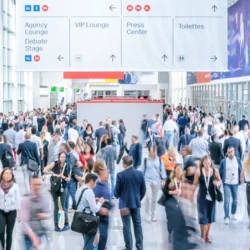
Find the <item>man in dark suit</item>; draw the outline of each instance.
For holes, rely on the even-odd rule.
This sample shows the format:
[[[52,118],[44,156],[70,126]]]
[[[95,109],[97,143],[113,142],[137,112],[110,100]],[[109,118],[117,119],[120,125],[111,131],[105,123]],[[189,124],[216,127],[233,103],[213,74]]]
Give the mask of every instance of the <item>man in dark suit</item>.
[[[228,147],[231,146],[234,148],[235,152],[235,156],[241,159],[242,158],[243,150],[242,152],[241,142],[240,140],[234,137],[233,138],[233,133],[230,129],[229,133],[230,137],[224,141],[224,145],[223,149],[224,155],[226,155]]]
[[[186,118],[182,112],[180,115],[180,118],[178,119],[179,131],[180,136],[184,134],[185,128],[188,122]]]
[[[30,171],[27,166],[29,158],[37,162],[40,168],[41,164],[40,158],[39,156],[37,147],[36,143],[32,142],[31,139],[31,134],[30,132],[26,132],[25,137],[25,141],[19,145],[17,152],[18,155],[21,154],[21,164],[25,182],[26,192],[29,193],[30,191],[30,181],[32,177],[35,173]]]
[[[100,144],[100,141],[103,135],[108,135],[108,131],[103,127],[103,122],[101,122],[103,121],[99,122],[99,126],[101,126],[95,131],[96,145],[97,143],[96,147],[97,145],[96,154],[99,150]]]
[[[242,115],[242,120],[239,121],[239,129],[240,131],[244,130],[245,125],[247,124],[249,128],[249,123],[247,119],[246,121],[246,116],[244,115]]]
[[[190,134],[190,130],[187,126],[185,129],[185,134],[180,137],[178,144],[178,152],[180,152],[182,147],[187,146],[188,146],[191,141],[193,138]]]
[[[224,154],[222,148],[222,144],[218,142],[217,141],[218,138],[217,138],[215,134],[214,133],[211,137],[212,142],[209,145],[209,149],[211,158],[216,166],[219,166],[221,162],[224,157]]]
[[[132,143],[129,150],[127,148],[127,144],[125,144],[125,149],[127,153],[131,156],[132,156],[133,160],[133,165],[136,169],[140,167],[141,166],[142,156],[142,146],[140,142],[138,141],[138,137],[134,135],[132,137]]]
[[[230,122],[230,126],[231,130],[236,124],[237,126],[237,123],[234,116],[235,115],[231,115]]]
[[[146,186],[144,178],[142,172],[137,170],[133,167],[133,159],[130,155],[123,156],[123,165],[124,171],[119,172],[117,175],[117,179],[114,193],[116,198],[119,198],[119,209],[121,210],[121,214],[123,225],[123,232],[126,250],[133,250],[133,242],[131,230],[131,216],[133,221],[135,240],[136,238],[136,246],[137,250],[143,250],[143,235],[142,231],[140,209],[141,205],[141,201],[145,195],[146,191]]]

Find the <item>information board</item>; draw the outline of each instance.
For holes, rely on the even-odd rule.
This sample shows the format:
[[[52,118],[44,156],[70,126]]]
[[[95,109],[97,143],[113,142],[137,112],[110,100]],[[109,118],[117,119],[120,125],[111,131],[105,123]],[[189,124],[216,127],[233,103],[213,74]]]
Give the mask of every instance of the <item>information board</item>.
[[[227,58],[227,0],[109,0],[55,0],[51,1],[37,0],[18,0],[17,5],[17,46],[16,71],[23,71],[226,71],[228,67]]]

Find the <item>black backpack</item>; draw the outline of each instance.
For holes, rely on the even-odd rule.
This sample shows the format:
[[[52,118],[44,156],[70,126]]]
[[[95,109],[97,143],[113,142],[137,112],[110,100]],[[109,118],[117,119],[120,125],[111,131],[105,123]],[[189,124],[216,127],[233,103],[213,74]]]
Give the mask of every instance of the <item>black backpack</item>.
[[[3,154],[1,159],[3,168],[8,168],[6,167],[13,168],[14,166],[14,158],[12,153],[6,149],[5,150]]]

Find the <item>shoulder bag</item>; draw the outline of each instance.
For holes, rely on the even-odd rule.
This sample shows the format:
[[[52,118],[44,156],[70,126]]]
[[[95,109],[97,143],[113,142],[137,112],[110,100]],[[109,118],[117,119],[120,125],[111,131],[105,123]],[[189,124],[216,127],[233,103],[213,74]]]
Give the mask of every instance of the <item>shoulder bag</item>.
[[[219,202],[223,202],[223,195],[219,187],[218,186],[214,186],[215,198],[215,200]],[[214,173],[212,174],[214,174],[214,178],[216,178],[215,174],[215,170],[213,168]]]
[[[64,191],[62,185],[61,186],[62,182],[62,178],[55,176],[52,175],[50,179],[51,186],[51,190],[55,191],[55,192],[59,191],[59,188],[62,192]],[[66,164],[65,162],[63,169],[61,173],[64,174],[66,165]]]
[[[98,216],[94,216],[92,212],[88,213],[85,212],[86,208],[89,208],[87,207],[81,212],[77,211],[74,214],[73,220],[71,226],[71,230],[75,232],[92,236],[96,235],[96,234],[98,230],[99,221],[99,217]],[[86,188],[82,190],[82,191],[76,206],[76,211],[82,198],[83,194],[88,188]]]
[[[25,152],[25,153],[28,159],[27,166],[28,170],[30,170],[32,172],[37,172],[39,169],[39,165],[37,161],[31,157],[25,147],[24,146]]]

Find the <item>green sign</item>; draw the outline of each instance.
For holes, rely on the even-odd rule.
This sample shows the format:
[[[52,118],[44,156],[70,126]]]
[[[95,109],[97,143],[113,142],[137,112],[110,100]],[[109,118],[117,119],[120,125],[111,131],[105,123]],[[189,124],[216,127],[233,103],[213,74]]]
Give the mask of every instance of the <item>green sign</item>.
[[[51,92],[56,92],[57,91],[57,87],[56,86],[52,86],[51,88]]]
[[[64,92],[64,87],[60,87],[59,90],[59,92]]]
[[[76,89],[76,93],[79,93],[80,91],[80,89]]]

